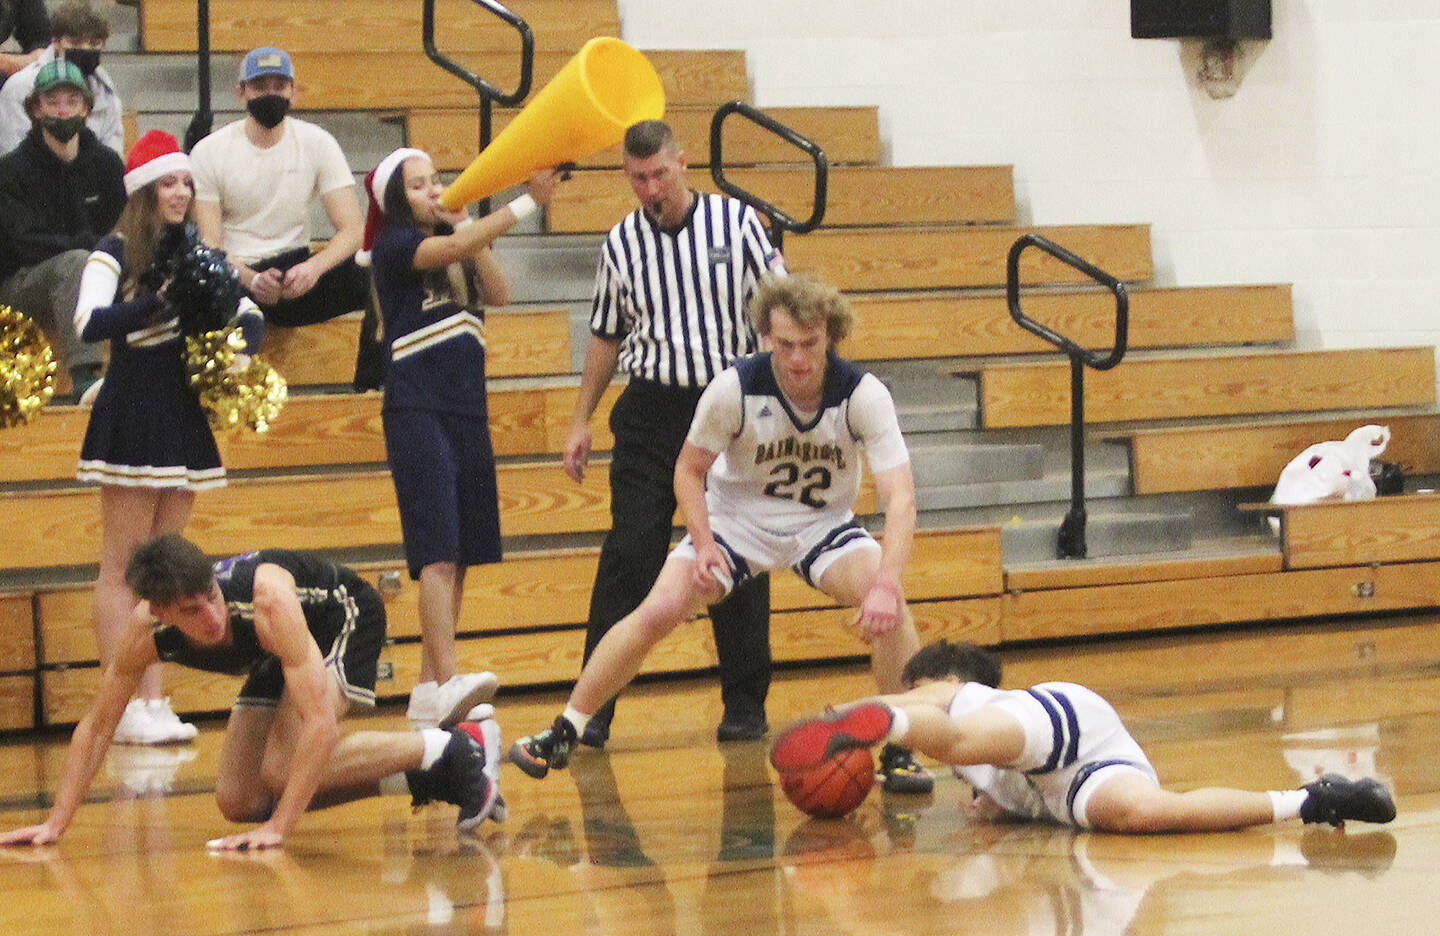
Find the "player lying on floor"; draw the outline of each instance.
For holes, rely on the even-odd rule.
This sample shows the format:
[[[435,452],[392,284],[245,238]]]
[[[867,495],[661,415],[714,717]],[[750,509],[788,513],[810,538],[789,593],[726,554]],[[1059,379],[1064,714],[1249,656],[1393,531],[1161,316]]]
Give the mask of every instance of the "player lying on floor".
[[[1094,692],[1074,683],[1045,682],[1028,689],[1001,691],[999,659],[979,647],[941,640],[920,650],[905,666],[903,678],[910,691],[861,701],[789,727],[775,740],[771,762],[780,772],[805,768],[840,750],[898,743],[951,766],[975,791],[975,809],[982,815],[1054,822],[1103,831],[1141,833],[1230,830],[1296,818],[1340,826],[1347,820],[1383,823],[1393,820],[1396,808],[1388,791],[1374,779],[1352,780],[1330,773],[1296,790],[1261,792],[1215,787],[1176,792],[1163,789],[1149,760],[1108,703]]]
[[[378,592],[351,570],[303,552],[265,549],[212,563],[197,546],[177,534],[165,534],[136,547],[126,571],[126,580],[140,599],[116,656],[104,672],[98,694],[76,728],[64,760],[53,806],[45,822],[0,835],[0,845],[54,843],[68,828],[104,758],[117,724],[146,667],[162,659],[200,670],[248,676],[227,723],[216,779],[216,801],[226,819],[262,825],[208,843],[215,849],[242,849],[280,846],[303,812],[384,793],[410,793],[418,806],[436,799],[460,806],[458,826],[464,832],[504,813],[498,790],[500,733],[486,709],[465,715],[466,708],[494,694],[493,680],[449,714],[449,730],[340,732],[339,722],[349,710],[373,707],[378,657],[385,640],[385,611]]]

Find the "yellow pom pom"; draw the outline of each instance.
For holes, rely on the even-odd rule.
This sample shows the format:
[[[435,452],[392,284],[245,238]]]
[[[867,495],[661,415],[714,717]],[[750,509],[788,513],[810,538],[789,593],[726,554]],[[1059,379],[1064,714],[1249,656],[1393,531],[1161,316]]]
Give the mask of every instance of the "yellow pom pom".
[[[53,397],[56,366],[52,350],[42,331],[30,318],[8,306],[0,306],[0,428],[25,424],[31,421]]]
[[[263,433],[277,417],[288,397],[288,383],[269,364],[256,356],[247,362],[239,360],[246,344],[238,326],[232,326],[223,331],[208,332],[186,339],[186,361],[191,385],[198,395],[212,427],[218,430],[231,430],[242,427]]]

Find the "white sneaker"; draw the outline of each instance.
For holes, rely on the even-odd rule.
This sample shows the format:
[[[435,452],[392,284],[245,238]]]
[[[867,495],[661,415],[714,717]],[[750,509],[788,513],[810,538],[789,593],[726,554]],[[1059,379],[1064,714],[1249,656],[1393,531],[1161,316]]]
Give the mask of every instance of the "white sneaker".
[[[469,674],[457,674],[439,686],[436,693],[434,710],[437,717],[437,728],[448,729],[459,723],[470,709],[479,704],[493,699],[498,688],[498,678],[492,671]]]
[[[161,699],[133,699],[129,702],[115,731],[114,741],[121,744],[150,745],[171,744],[189,742],[197,736],[199,730],[193,725],[179,720],[173,711],[167,698]]]
[[[439,717],[436,708],[437,683],[432,680],[415,684],[410,695],[406,714],[413,730],[438,727]]]

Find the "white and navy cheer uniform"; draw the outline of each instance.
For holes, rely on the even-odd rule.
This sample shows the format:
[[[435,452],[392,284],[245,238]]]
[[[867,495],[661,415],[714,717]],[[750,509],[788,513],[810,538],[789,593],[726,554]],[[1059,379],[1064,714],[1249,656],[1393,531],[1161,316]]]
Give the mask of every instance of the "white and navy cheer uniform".
[[[990,796],[1005,812],[1023,819],[1048,821],[1090,828],[1086,810],[1090,797],[1103,781],[1120,771],[1137,772],[1158,783],[1155,769],[1109,703],[1093,691],[1074,683],[1048,682],[1023,690],[1002,690],[969,681],[962,685],[950,702],[949,713],[954,720],[984,707],[999,707],[1020,721],[1025,733],[1025,750],[1014,764],[955,766],[952,771],[976,791]]]
[[[877,378],[831,352],[828,356],[819,411],[809,414],[796,412],[778,387],[769,352],[743,358],[712,382],[700,400],[688,442],[718,455],[706,478],[706,499],[713,534],[730,559],[736,582],[766,569],[791,567],[813,586],[842,549],[859,544],[879,548],[855,519],[852,508],[861,486],[861,453],[876,474],[910,461],[889,392]]]
[[[405,553],[411,578],[418,580],[424,565],[450,561],[464,566],[501,561],[500,525],[495,463],[488,421],[484,320],[473,275],[466,271],[466,285],[471,296],[454,297],[445,269],[415,270],[414,252],[428,235],[415,227],[397,226],[384,228],[374,242],[372,257],[375,284],[388,344],[382,413],[389,462],[400,512]]]
[[[220,647],[195,644],[174,625],[155,625],[153,636],[160,659],[204,671],[247,676],[235,706],[275,706],[283,695],[284,675],[280,660],[261,645],[256,634],[254,611],[254,575],[259,564],[275,564],[291,574],[306,623],[324,660],[352,707],[374,707],[378,658],[385,641],[386,621],[383,601],[376,590],[350,569],[299,551],[267,548],[217,561],[212,568],[229,612],[230,640]]]
[[[84,268],[74,322],[77,333],[87,342],[110,340],[110,359],[103,383],[94,402],[82,448],[77,476],[80,480],[108,485],[199,490],[225,485],[225,474],[214,436],[196,393],[190,387],[184,363],[185,346],[178,317],[155,292],[141,291],[126,299],[116,299],[124,273],[124,242],[118,235],[110,234],[99,242]],[[257,334],[262,315],[248,298],[242,298],[237,309],[246,338]]]

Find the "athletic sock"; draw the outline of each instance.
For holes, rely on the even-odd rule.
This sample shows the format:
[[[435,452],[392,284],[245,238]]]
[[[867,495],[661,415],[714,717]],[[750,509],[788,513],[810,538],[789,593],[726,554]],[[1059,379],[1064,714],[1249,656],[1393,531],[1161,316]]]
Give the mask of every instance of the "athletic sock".
[[[426,728],[419,732],[423,742],[424,748],[419,769],[424,770],[433,766],[443,753],[451,737],[450,732],[436,728]]]
[[[588,722],[592,716],[580,712],[568,704],[561,716],[575,729],[577,738],[583,734]]]
[[[1273,791],[1267,792],[1271,799],[1274,816],[1276,822],[1300,817],[1301,808],[1310,794],[1304,789],[1299,790]]]
[[[908,715],[903,709],[893,706],[889,706],[892,715],[891,726],[884,740],[887,742],[901,744],[908,733],[910,725]]]

